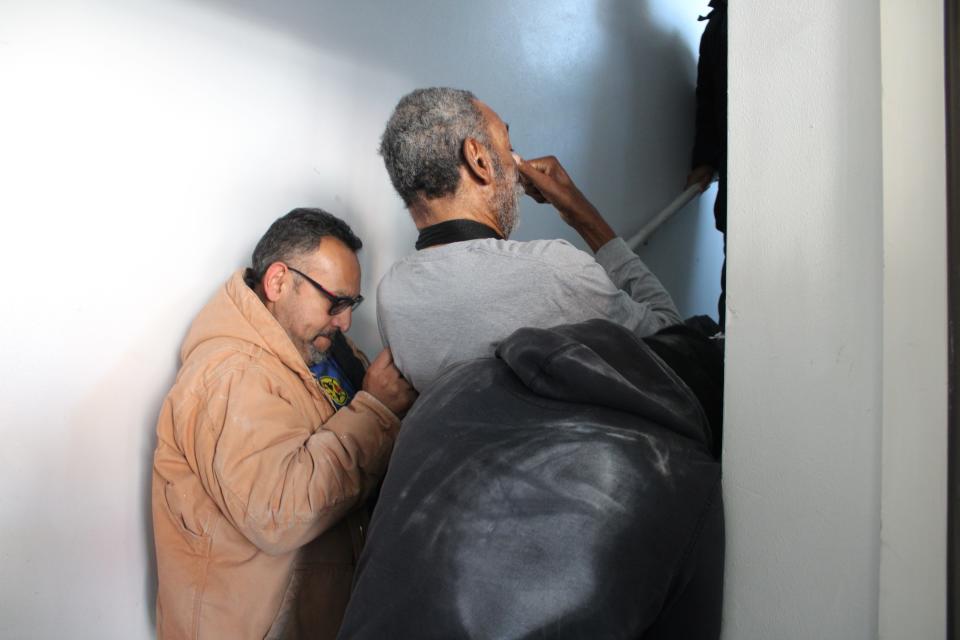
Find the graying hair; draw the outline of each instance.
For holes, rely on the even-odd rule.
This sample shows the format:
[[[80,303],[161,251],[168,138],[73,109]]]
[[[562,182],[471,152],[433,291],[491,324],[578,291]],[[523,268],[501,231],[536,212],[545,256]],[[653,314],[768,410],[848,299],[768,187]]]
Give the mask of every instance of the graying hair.
[[[256,246],[252,256],[252,273],[254,282],[260,282],[269,266],[276,262],[287,262],[307,253],[315,251],[325,237],[332,237],[339,240],[356,254],[362,247],[362,241],[354,233],[347,223],[322,209],[314,208],[297,208],[273,222]]]
[[[463,161],[463,143],[470,136],[489,149],[489,139],[483,115],[476,103],[476,97],[469,91],[450,88],[434,87],[414,90],[400,100],[387,124],[381,139],[380,152],[393,185],[408,207],[422,197],[430,199],[453,194],[460,184],[459,166]]]

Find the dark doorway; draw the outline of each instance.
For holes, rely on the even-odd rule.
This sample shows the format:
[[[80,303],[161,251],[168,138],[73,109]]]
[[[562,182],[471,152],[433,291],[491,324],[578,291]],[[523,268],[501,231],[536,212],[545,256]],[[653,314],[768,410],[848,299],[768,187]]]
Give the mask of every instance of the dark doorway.
[[[947,160],[947,220],[948,260],[948,342],[949,346],[948,401],[949,444],[948,457],[948,517],[947,618],[948,638],[960,640],[960,527],[960,395],[957,390],[960,383],[960,362],[957,345],[960,340],[960,245],[960,200],[960,3],[955,0],[945,0],[945,41]]]

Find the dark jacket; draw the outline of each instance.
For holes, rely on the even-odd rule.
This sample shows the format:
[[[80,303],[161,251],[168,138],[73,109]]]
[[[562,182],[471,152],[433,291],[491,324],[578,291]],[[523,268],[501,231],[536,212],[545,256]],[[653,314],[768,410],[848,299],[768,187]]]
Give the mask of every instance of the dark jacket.
[[[419,399],[401,429],[361,558],[340,638],[374,639],[393,638],[717,638],[719,630],[723,556],[723,525],[719,463],[710,455],[710,431],[703,410],[688,386],[646,344],[615,323],[595,320],[551,329],[520,329],[499,346],[496,359],[480,359],[452,367]]]
[[[716,226],[721,232],[726,232],[727,98],[727,0],[710,0],[711,11],[704,19],[708,21],[701,38],[699,52],[696,95],[696,119],[695,140],[692,154],[691,169],[705,164],[711,166],[718,172],[718,191],[715,207]]]

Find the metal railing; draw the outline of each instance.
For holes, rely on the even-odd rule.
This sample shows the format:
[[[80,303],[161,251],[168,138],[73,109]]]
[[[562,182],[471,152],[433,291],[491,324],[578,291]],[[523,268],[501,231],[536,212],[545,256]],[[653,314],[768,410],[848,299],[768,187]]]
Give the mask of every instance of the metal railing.
[[[649,239],[657,229],[693,199],[702,193],[701,188],[699,184],[694,184],[686,189],[661,211],[648,222],[635,234],[627,240],[627,244],[631,249],[635,250]]]

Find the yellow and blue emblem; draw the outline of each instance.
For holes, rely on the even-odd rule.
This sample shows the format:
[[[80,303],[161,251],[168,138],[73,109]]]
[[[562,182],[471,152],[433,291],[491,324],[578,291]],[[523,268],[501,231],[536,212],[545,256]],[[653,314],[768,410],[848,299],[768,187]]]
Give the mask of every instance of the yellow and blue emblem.
[[[349,404],[355,392],[334,358],[330,357],[309,367],[319,386],[325,395],[337,409]]]
[[[328,398],[338,407],[344,406],[349,399],[348,395],[340,383],[338,379],[328,376],[323,376],[318,378],[319,385]]]

